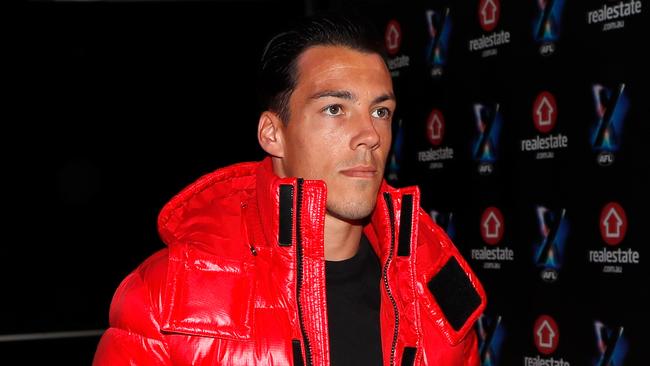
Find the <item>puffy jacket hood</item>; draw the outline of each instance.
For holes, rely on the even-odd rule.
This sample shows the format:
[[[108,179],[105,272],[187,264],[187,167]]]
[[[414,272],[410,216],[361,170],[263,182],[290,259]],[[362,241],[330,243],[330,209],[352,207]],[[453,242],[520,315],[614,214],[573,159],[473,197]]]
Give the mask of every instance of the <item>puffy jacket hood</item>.
[[[226,199],[241,191],[241,188],[233,192],[233,186],[243,187],[243,190],[256,188],[254,174],[260,164],[252,162],[238,164],[206,174],[173,197],[163,208],[158,217],[158,230],[161,237],[168,246],[183,240],[198,241],[203,236],[208,237],[213,235],[225,238],[232,237],[228,232],[234,229],[222,223],[230,221],[229,216],[238,216],[240,212],[228,212],[228,206],[212,204],[216,201]]]

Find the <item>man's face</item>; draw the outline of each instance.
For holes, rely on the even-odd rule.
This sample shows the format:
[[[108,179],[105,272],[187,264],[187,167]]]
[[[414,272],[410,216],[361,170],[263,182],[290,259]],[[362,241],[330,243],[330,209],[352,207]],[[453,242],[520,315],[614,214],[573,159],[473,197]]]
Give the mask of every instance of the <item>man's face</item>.
[[[284,127],[283,138],[283,155],[279,175],[300,177],[325,181],[328,189],[327,206],[328,214],[343,220],[357,220],[368,216],[374,208],[391,142],[391,121],[396,106],[389,72],[380,56],[373,53],[364,53],[341,46],[317,46],[307,49],[299,58],[297,64],[297,83],[289,101],[290,119]]]

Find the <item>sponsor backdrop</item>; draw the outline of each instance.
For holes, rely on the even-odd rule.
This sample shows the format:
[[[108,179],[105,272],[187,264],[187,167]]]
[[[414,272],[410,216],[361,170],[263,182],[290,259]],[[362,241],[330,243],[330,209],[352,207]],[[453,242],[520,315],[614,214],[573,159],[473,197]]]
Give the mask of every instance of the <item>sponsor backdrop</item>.
[[[393,148],[386,177],[396,186],[419,184],[422,192],[422,206],[446,230],[470,262],[487,289],[490,304],[478,324],[482,365],[647,365],[642,339],[647,338],[648,256],[646,226],[648,202],[648,111],[647,57],[640,55],[646,52],[650,6],[647,1],[469,0],[465,1],[432,1],[368,6],[385,38],[398,101]]]

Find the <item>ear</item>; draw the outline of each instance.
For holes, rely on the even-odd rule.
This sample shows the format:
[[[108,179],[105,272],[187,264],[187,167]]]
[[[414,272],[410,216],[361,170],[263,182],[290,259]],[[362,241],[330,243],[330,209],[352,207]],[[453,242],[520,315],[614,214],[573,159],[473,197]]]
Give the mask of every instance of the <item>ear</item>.
[[[284,157],[284,138],[283,140],[284,125],[282,121],[276,113],[269,111],[264,111],[260,116],[258,124],[258,141],[263,150],[274,157]]]

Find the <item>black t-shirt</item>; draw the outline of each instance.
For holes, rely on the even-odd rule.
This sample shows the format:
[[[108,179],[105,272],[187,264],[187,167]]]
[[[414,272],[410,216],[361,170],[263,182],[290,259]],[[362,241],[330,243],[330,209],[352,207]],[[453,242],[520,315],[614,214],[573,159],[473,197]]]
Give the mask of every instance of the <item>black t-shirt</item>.
[[[379,261],[366,237],[362,235],[358,252],[354,257],[341,261],[326,261],[326,286],[327,296],[328,326],[330,338],[331,366],[362,365],[367,366],[382,365],[382,357],[379,314],[380,298],[380,280],[381,270]]]

